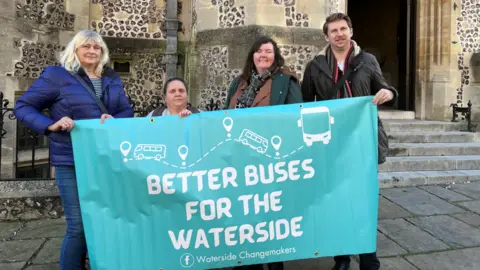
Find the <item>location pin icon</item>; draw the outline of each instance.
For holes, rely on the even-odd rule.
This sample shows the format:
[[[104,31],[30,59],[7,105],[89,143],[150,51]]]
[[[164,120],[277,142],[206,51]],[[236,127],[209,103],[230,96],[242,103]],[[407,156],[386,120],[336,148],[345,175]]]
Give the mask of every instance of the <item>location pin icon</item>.
[[[277,156],[279,156],[279,152],[278,151],[280,148],[282,141],[281,137],[280,137],[276,135],[272,137],[271,140],[272,145],[277,152],[276,153]]]
[[[223,119],[223,125],[227,132],[228,132],[227,136],[230,137],[231,137],[231,136],[230,132],[233,126],[233,119],[229,117],[227,117]]]
[[[131,143],[127,141],[125,141],[120,144],[120,150],[122,154],[123,154],[125,158],[124,157],[124,162],[126,162],[128,161],[127,156],[129,153],[131,149]]]
[[[182,165],[185,166],[186,164],[185,160],[188,154],[188,147],[185,145],[183,145],[178,148],[178,153],[181,159],[183,160]]]

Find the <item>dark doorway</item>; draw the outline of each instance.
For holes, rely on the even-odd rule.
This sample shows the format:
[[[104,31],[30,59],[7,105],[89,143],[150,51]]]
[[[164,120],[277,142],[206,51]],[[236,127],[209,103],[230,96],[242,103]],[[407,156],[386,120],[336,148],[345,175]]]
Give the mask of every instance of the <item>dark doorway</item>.
[[[359,45],[363,49],[376,56],[387,82],[396,88],[399,93],[399,97],[394,106],[385,109],[409,110],[413,112],[414,108],[415,93],[414,90],[414,75],[415,67],[414,63],[415,55],[415,0],[364,0],[360,1],[352,0],[348,2],[348,15],[351,17],[353,26],[353,38]]]

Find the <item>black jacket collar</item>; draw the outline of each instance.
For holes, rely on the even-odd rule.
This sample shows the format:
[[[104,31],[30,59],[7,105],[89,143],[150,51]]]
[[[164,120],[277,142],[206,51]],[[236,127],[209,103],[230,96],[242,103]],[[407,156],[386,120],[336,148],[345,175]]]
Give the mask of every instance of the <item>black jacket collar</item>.
[[[330,78],[332,78],[333,77],[329,68],[329,66],[327,62],[327,59],[325,55],[318,55],[312,60],[317,62],[317,67],[323,72]],[[363,65],[364,52],[360,50],[360,53],[356,56],[354,58],[352,62],[351,66],[353,69],[353,71],[355,71]]]

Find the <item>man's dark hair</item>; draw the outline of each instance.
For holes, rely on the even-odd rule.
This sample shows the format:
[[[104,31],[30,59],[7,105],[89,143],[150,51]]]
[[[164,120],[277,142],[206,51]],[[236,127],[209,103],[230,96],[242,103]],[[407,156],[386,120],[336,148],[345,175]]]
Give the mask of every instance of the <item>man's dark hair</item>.
[[[165,96],[166,94],[167,88],[170,83],[174,81],[179,81],[183,83],[185,87],[186,92],[188,93],[188,88],[186,83],[183,78],[177,77],[173,77],[169,79],[165,82],[163,90]]]
[[[349,16],[343,13],[333,13],[327,17],[325,22],[323,26],[323,33],[326,35],[328,35],[328,24],[336,21],[344,20],[346,21],[349,28],[352,29],[352,22]]]
[[[274,71],[275,69],[283,67],[285,61],[281,54],[281,52],[276,42],[271,38],[267,36],[262,36],[257,38],[254,43],[251,47],[248,53],[245,65],[242,72],[241,77],[244,80],[248,82],[251,78],[252,73],[255,69],[254,61],[253,56],[256,51],[264,44],[270,43],[273,45],[274,53],[274,61],[272,65],[269,69],[270,71]]]

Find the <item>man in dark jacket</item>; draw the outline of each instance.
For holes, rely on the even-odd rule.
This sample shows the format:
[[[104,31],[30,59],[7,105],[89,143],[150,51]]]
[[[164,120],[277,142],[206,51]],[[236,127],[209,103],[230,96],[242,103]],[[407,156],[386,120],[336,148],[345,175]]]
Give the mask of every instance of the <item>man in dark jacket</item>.
[[[343,13],[336,13],[327,17],[323,30],[326,40],[329,44],[311,61],[307,65],[303,76],[302,91],[304,102],[374,95],[373,103],[378,105],[393,101],[398,95],[397,91],[386,83],[376,58],[372,55],[362,51],[355,41],[351,40],[353,34],[351,19]],[[360,254],[360,270],[375,270],[380,269],[380,263],[375,253]],[[379,119],[379,163],[385,162],[388,146],[388,140]],[[348,270],[350,266],[350,256],[335,256],[335,270]]]

